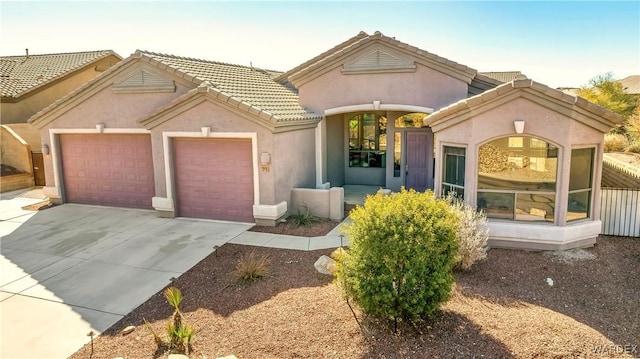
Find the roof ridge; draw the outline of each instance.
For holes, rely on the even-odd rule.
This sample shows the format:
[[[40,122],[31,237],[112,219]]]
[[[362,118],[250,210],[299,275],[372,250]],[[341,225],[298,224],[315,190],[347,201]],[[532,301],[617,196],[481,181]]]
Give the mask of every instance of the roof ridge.
[[[60,55],[72,55],[92,53],[115,53],[115,50],[106,49],[104,50],[97,50],[85,51],[71,52],[49,53],[37,54],[33,54],[29,53],[28,56],[31,57],[53,56]],[[16,58],[23,58],[27,56],[26,54],[22,54],[18,55],[1,55],[0,57],[1,59]]]
[[[136,50],[135,54],[148,54],[146,55],[165,57],[169,58],[200,62],[203,63],[208,63],[220,65],[250,69],[264,71],[283,73],[283,72],[278,70],[274,70],[253,66],[249,66],[218,61],[198,58],[175,55],[144,50]]]
[[[358,34],[335,46],[314,57],[311,59],[306,61],[283,73],[274,80],[279,82],[285,80],[292,74],[299,72],[300,70],[308,67],[314,63],[317,62],[326,57],[330,54],[335,53],[351,45],[356,42],[369,37],[370,35],[363,31],[360,31]]]

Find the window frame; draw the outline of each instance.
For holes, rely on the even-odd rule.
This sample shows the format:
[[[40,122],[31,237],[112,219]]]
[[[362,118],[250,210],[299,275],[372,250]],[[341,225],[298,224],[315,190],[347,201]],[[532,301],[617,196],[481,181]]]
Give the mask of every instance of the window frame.
[[[559,193],[558,186],[562,183],[560,178],[561,172],[562,152],[560,147],[555,143],[544,138],[532,135],[519,134],[517,135],[509,135],[493,138],[478,145],[477,150],[475,168],[476,174],[475,178],[476,182],[476,207],[486,211],[488,219],[493,220],[523,223],[532,223],[552,225],[557,225],[560,221],[558,209],[559,201]],[[538,141],[544,141],[547,145],[547,155],[546,159],[552,158],[556,158],[556,164],[554,186],[553,190],[538,189],[536,190],[502,189],[489,188],[485,189],[480,189],[480,173],[479,169],[480,163],[480,150],[482,146],[489,144],[502,139],[506,139],[509,145],[513,142],[509,139],[513,137],[522,138],[523,143],[522,147],[513,147],[515,151],[532,150],[542,150],[542,147],[537,146],[531,147],[532,139]],[[532,195],[549,196],[554,198],[553,207],[553,217],[542,221],[525,220],[517,218],[518,196],[522,195]],[[511,218],[499,217],[491,217],[485,208],[480,208],[478,201],[482,193],[496,193],[512,195],[512,200],[513,206]],[[528,147],[523,146],[528,143]],[[549,148],[550,144],[554,148]]]
[[[573,223],[580,221],[591,220],[593,215],[594,191],[595,170],[597,150],[597,146],[581,146],[577,147],[572,147],[569,156],[570,163],[569,164],[569,182],[567,186],[567,212],[566,223]],[[573,160],[573,154],[574,150],[591,150],[590,172],[589,173],[590,178],[588,188],[571,189],[571,179]],[[585,217],[572,219],[568,218],[570,203],[570,196],[577,193],[588,193],[588,199],[587,212]]]
[[[386,157],[388,150],[388,138],[384,149],[381,149],[381,136],[388,136],[388,121],[385,116],[377,113],[369,112],[357,114],[347,119],[347,127],[349,135],[347,140],[348,162],[347,164],[349,168],[386,168]],[[365,116],[374,116],[375,127],[374,142],[374,149],[359,148],[351,148],[352,139],[355,139],[361,148],[364,141],[364,128]],[[358,121],[357,130],[357,137],[351,138],[351,122],[355,120]],[[379,158],[379,166],[370,166],[370,161],[375,158]],[[352,159],[357,155],[360,159],[357,166]],[[387,121],[387,124],[382,131],[381,121]],[[364,162],[362,161],[363,155],[368,159]],[[367,163],[366,167],[363,163]]]
[[[458,193],[455,189],[461,189],[461,198],[464,198],[465,190],[466,163],[467,146],[456,144],[442,144],[442,163],[441,184],[440,188],[442,197],[447,196],[450,192],[454,192],[457,197]],[[447,159],[447,155],[451,155],[456,156],[456,173],[459,173],[460,157],[463,157],[462,176],[462,185],[455,183],[446,182],[448,160]],[[459,150],[462,150],[463,154],[451,153],[447,153],[447,148]]]

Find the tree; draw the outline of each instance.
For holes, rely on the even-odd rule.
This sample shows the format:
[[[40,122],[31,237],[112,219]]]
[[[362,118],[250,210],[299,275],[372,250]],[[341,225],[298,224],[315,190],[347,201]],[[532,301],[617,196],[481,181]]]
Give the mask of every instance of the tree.
[[[621,83],[615,79],[612,73],[605,73],[607,74],[597,76],[591,79],[588,86],[584,86],[577,90],[577,95],[587,100],[610,110],[623,116],[627,120],[632,116],[637,106],[637,101],[636,96],[625,93]],[[615,132],[627,135],[627,129],[624,123],[621,127],[613,130]]]

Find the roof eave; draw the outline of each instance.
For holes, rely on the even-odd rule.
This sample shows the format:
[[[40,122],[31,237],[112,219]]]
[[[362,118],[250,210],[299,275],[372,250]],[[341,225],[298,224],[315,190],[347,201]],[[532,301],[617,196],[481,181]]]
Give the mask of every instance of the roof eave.
[[[449,106],[442,108],[430,115],[432,129],[437,132],[465,121],[479,114],[519,97],[523,97],[542,105],[604,133],[617,124],[621,123],[623,119],[620,115],[601,107],[581,98],[567,94],[531,80],[514,80],[475,96],[461,100]]]
[[[74,68],[44,82],[28,89],[11,97],[11,98],[16,99],[12,102],[18,102],[42,90],[54,85],[59,82],[71,76],[92,66],[96,62],[106,58],[110,56],[114,56],[118,59],[118,63],[122,61],[122,57],[113,51],[109,49],[106,53],[96,58],[82,66]]]

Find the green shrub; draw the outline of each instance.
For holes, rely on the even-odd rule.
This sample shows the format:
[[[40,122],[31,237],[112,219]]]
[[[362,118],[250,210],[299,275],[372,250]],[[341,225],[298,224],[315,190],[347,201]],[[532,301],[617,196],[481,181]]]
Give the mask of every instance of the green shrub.
[[[237,264],[233,276],[239,282],[252,282],[269,275],[269,266],[268,257],[264,255],[259,257],[252,250],[249,254],[243,255]]]
[[[345,230],[351,244],[350,249],[344,252],[339,260],[337,277],[347,299],[352,299],[369,315],[391,319],[397,324],[398,319],[413,321],[426,318],[448,299],[454,279],[452,269],[455,263],[457,218],[451,207],[446,202],[435,197],[432,192],[422,193],[403,189],[398,193],[384,195],[378,194],[367,198],[363,207],[358,207],[351,213],[352,223]]]
[[[488,235],[487,218],[485,213],[463,203],[463,201],[453,195],[449,195],[446,199],[449,204],[453,207],[458,219],[458,225],[456,233],[457,242],[456,265],[460,268],[467,270],[476,262],[486,258],[488,247]]]
[[[307,206],[306,208],[306,212],[302,214],[299,207],[298,212],[299,213],[290,215],[287,219],[292,223],[297,226],[308,226],[315,222],[317,222],[319,219],[311,214]]]
[[[604,152],[620,152],[624,150],[629,144],[627,139],[625,135],[619,134],[613,134],[605,134],[604,145]]]

